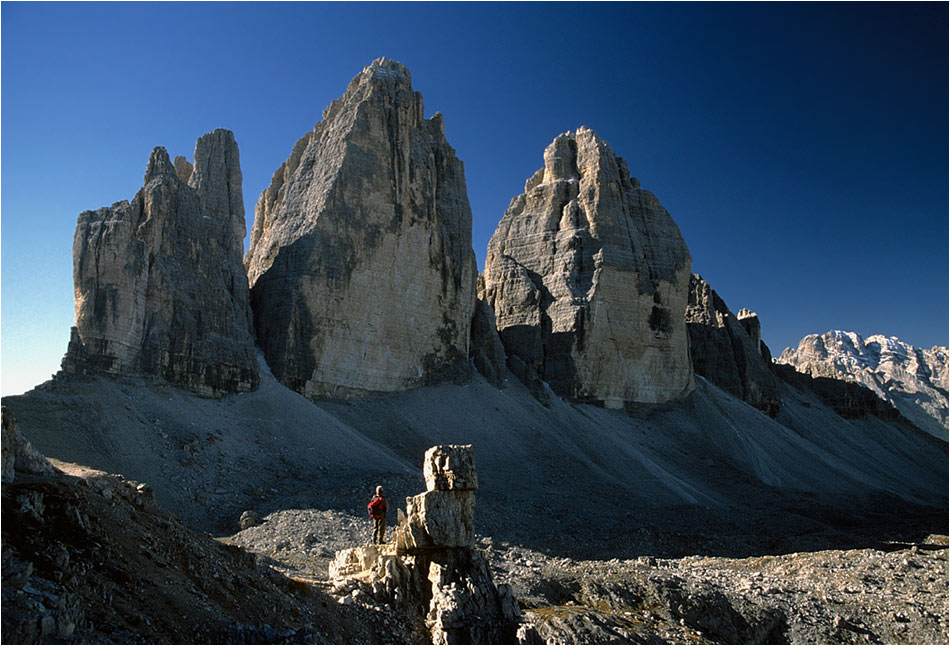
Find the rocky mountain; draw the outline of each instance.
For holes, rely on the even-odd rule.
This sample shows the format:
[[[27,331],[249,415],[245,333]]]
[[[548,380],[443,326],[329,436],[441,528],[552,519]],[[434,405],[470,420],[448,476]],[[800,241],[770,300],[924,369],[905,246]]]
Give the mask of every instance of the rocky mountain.
[[[919,427],[944,441],[948,440],[948,351],[946,347],[936,346],[930,349],[918,348],[893,337],[874,335],[864,339],[860,334],[834,330],[821,335],[815,334],[806,336],[796,348],[786,348],[776,362],[794,367],[797,371],[816,377],[828,377],[862,384],[898,409],[900,413]]]
[[[738,316],[734,315],[720,297],[701,276],[695,274],[690,277],[689,297],[685,317],[690,344],[690,353],[695,371],[726,391],[774,417],[781,408],[781,399],[776,378],[771,369],[771,358],[769,350],[761,340],[761,325],[756,314],[746,309],[740,310]]]
[[[79,215],[73,246],[76,322],[63,364],[64,371],[76,374],[94,373],[156,376],[208,396],[254,389],[259,381],[257,359],[251,327],[248,286],[241,260],[245,230],[239,150],[231,132],[219,129],[200,138],[196,143],[193,166],[180,156],[173,166],[164,147],[151,152],[142,188],[133,199]]]
[[[691,257],[676,224],[654,196],[630,176],[626,163],[593,130],[582,128],[558,136],[544,151],[544,166],[525,183],[525,193],[514,198],[489,243],[484,273],[485,297],[494,312],[498,332],[507,354],[509,369],[540,396],[544,396],[543,381],[557,394],[573,401],[600,402],[613,409],[635,402],[659,403],[686,395],[693,387],[688,340],[683,318],[688,296]]]
[[[922,431],[858,381],[842,381],[833,360],[824,377],[770,362],[755,313],[730,308],[691,268],[690,254],[671,216],[595,133],[585,128],[559,136],[544,152],[544,165],[513,200],[490,243],[485,273],[476,278],[463,167],[446,141],[440,114],[428,119],[405,66],[380,58],[360,73],[295,147],[259,199],[249,252],[241,263],[241,178],[234,136],[220,129],[198,140],[193,163],[156,148],[136,198],[80,216],[75,241],[77,321],[61,373],[31,392],[3,400],[3,642],[348,643],[480,642],[531,643],[947,642],[947,442]],[[881,387],[923,378],[946,403],[946,354],[904,351],[871,337],[852,363],[889,371]],[[365,503],[378,484],[398,510],[390,544],[370,547]],[[830,358],[830,339],[802,354]]]
[[[475,302],[476,265],[471,243],[472,220],[462,164],[445,139],[442,115],[424,119],[422,96],[413,90],[409,70],[401,64],[381,57],[352,79],[344,95],[325,110],[322,121],[299,141],[258,201],[246,262],[258,339],[270,366],[281,383],[308,396],[344,397],[412,388],[467,370],[470,326]]]

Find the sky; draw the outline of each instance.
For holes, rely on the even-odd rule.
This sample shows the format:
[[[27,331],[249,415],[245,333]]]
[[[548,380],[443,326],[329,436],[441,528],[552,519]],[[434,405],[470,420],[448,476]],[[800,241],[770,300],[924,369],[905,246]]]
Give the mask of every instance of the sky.
[[[807,335],[835,329],[893,336],[923,348],[948,343],[948,3],[225,3],[1,3],[0,10],[0,387],[4,395],[23,392],[57,372],[74,321],[71,244],[78,213],[135,196],[153,146],[192,158],[196,138],[220,126],[234,131],[240,150],[249,231],[257,198],[296,141],[319,121],[323,110],[374,59],[383,55],[408,65],[428,115],[443,113],[447,139],[464,163],[473,219],[473,247],[482,270],[487,244],[510,201],[543,163],[542,150],[559,134],[585,125],[597,131],[672,214],[692,254],[694,271],[705,278],[734,312],[746,307],[759,313],[764,339],[775,356]]]

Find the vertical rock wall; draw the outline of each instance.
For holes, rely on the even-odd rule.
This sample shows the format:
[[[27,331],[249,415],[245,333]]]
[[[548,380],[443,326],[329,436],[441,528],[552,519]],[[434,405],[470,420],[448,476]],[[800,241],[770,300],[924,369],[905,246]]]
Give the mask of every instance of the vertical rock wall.
[[[695,371],[717,386],[774,417],[781,410],[781,398],[777,379],[772,371],[770,351],[761,340],[761,325],[756,314],[744,308],[735,317],[720,297],[700,275],[692,275],[690,282],[689,301],[685,318],[691,346],[691,354]]]
[[[197,140],[194,167],[181,157],[173,167],[164,148],[155,148],[150,156],[142,188],[133,199],[79,215],[73,246],[76,322],[63,365],[65,372],[157,376],[206,396],[256,389],[259,377],[251,327],[248,286],[241,259],[245,229],[238,147],[230,131],[219,129]]]
[[[462,165],[445,139],[441,114],[424,120],[421,94],[413,91],[409,71],[399,63],[379,58],[352,80],[345,94],[326,109],[321,122],[298,142],[259,199],[246,262],[258,337],[273,373],[282,383],[308,396],[350,397],[367,393],[404,390],[467,370],[469,333],[475,299],[476,267],[471,245],[471,217]]]
[[[677,226],[655,197],[630,176],[626,165],[594,131],[584,128],[558,136],[544,152],[544,167],[525,183],[525,193],[513,199],[490,242],[484,272],[486,301],[494,310],[498,332],[507,352],[509,369],[543,398],[542,379],[558,394],[573,400],[599,402],[615,409],[631,402],[659,403],[685,395],[694,387],[683,315],[686,305],[691,258]]]

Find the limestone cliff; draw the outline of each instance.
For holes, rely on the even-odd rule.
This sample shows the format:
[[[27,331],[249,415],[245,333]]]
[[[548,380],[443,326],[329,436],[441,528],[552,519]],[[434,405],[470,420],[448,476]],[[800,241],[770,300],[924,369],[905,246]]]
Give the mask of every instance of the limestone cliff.
[[[769,350],[761,340],[761,325],[756,314],[744,308],[735,316],[720,297],[701,276],[691,275],[689,300],[686,312],[686,321],[694,370],[717,386],[774,417],[782,407],[778,383],[771,370],[771,358]]]
[[[173,166],[165,149],[157,146],[150,155],[143,186],[133,199],[79,215],[73,246],[76,320],[63,368],[67,373],[157,376],[206,396],[255,389],[259,379],[250,318],[248,287],[241,260],[245,227],[238,147],[230,131],[219,129],[197,140],[194,166],[180,157]]]
[[[683,315],[687,299],[691,257],[676,224],[654,195],[630,177],[626,164],[593,130],[582,128],[558,136],[544,152],[544,167],[526,182],[525,193],[513,199],[489,244],[484,275],[486,300],[494,310],[498,331],[507,352],[509,369],[543,399],[545,381],[554,392],[571,400],[597,402],[616,408],[632,402],[660,403],[685,395],[694,387]]]
[[[422,96],[413,90],[409,71],[400,63],[378,58],[351,81],[344,95],[325,110],[322,121],[298,142],[258,201],[246,263],[258,336],[272,371],[282,383],[310,397],[349,397],[374,392],[396,391],[419,386],[467,369],[469,333],[475,299],[475,260],[471,245],[471,217],[462,164],[446,141],[441,114],[424,119]]]

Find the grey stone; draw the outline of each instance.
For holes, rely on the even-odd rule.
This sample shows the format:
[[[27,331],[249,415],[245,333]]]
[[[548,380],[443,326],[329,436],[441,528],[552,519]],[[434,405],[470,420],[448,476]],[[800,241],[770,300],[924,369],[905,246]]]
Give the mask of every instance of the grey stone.
[[[408,534],[406,544],[407,549],[439,547],[468,547],[474,545],[474,490],[454,490],[452,491],[429,491],[407,498]]]
[[[761,339],[761,325],[756,314],[746,309],[741,310],[738,316],[733,315],[726,304],[701,276],[692,274],[685,319],[690,341],[690,352],[695,372],[719,387],[774,417],[781,410],[781,398],[777,379],[771,368],[770,352]]]
[[[153,149],[145,175],[145,185],[130,202],[125,201],[79,215],[73,246],[76,320],[62,368],[68,373],[156,376],[204,395],[212,396],[255,389],[260,379],[250,320],[249,293],[241,259],[245,227],[238,148],[231,131],[219,129],[198,139],[195,150],[195,167],[190,173],[183,162],[176,171],[163,147]]]
[[[471,325],[470,357],[476,369],[489,383],[499,388],[503,387],[507,371],[505,350],[497,331],[493,309],[484,299],[484,283],[483,276],[479,275],[478,280],[478,296]]]
[[[173,165],[177,175],[182,181],[186,183],[189,181],[194,169],[192,164],[183,156],[179,156],[174,157]]]
[[[476,268],[471,243],[471,218],[462,165],[445,139],[442,115],[424,119],[422,96],[413,90],[409,72],[401,63],[379,58],[354,78],[341,98],[331,103],[313,131],[301,138],[258,201],[246,262],[258,337],[274,375],[285,385],[310,397],[353,397],[375,392],[397,391],[468,375],[469,334],[475,301]]]
[[[632,178],[625,164],[593,130],[584,128],[558,136],[544,152],[544,166],[525,184],[525,193],[513,199],[489,244],[484,274],[486,302],[493,308],[498,332],[508,357],[508,368],[544,401],[544,381],[560,397],[618,408],[634,402],[658,403],[684,396],[694,388],[683,315],[686,304],[691,258],[676,224],[654,195]]]
[[[474,463],[474,449],[472,445],[438,445],[427,450],[423,462],[423,473],[428,491],[473,490],[478,489],[477,472]]]
[[[259,515],[256,511],[248,510],[243,512],[239,520],[239,528],[242,530],[261,525],[263,522]]]

